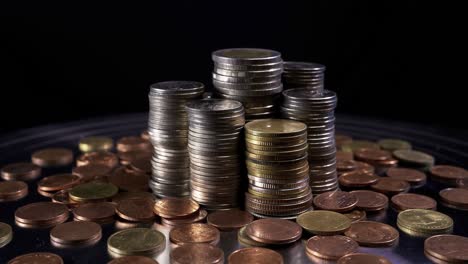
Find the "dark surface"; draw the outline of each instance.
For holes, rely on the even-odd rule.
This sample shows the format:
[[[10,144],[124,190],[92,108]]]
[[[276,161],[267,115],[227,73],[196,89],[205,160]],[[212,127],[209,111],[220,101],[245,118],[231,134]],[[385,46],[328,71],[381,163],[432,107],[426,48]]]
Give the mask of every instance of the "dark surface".
[[[59,146],[72,148],[77,152],[77,142],[82,137],[93,135],[104,135],[111,136],[115,139],[128,135],[139,135],[146,126],[146,114],[128,114],[119,116],[104,118],[100,118],[40,127],[26,130],[22,130],[0,137],[0,167],[10,162],[25,161],[29,160],[31,152],[44,147]],[[357,139],[368,139],[373,140],[385,137],[397,137],[412,142],[415,148],[434,155],[438,164],[450,164],[463,166],[468,160],[468,146],[465,133],[446,132],[432,128],[415,126],[407,123],[391,122],[349,116],[339,115],[337,119],[337,127],[338,131],[352,136]],[[17,255],[37,251],[48,251],[56,253],[62,256],[66,263],[80,264],[91,263],[106,263],[108,259],[106,244],[106,240],[115,230],[115,224],[103,226],[103,237],[97,245],[90,247],[78,249],[56,249],[49,242],[49,229],[40,230],[36,229],[23,229],[14,224],[14,211],[22,205],[36,201],[48,199],[38,195],[36,191],[36,182],[29,183],[30,191],[29,197],[16,202],[0,203],[0,221],[9,223],[14,229],[14,237],[12,242],[5,247],[0,249],[0,263],[4,263]],[[401,232],[398,246],[391,248],[360,248],[360,252],[368,252],[386,256],[395,263],[430,263],[423,255],[423,238],[412,238]],[[301,241],[277,250],[285,257],[287,263],[311,263],[305,254],[303,245]],[[439,206],[438,210],[451,216],[455,221],[455,233],[461,235],[468,236],[468,229],[466,225],[468,221],[468,212],[457,211]],[[223,232],[220,245],[224,250],[227,257],[231,252],[240,247],[237,241],[236,232]],[[387,222],[394,226],[396,222],[396,213],[389,209],[386,214],[372,215],[369,219]],[[437,198],[437,192],[442,187],[429,184],[415,192]],[[157,259],[161,263],[169,263],[170,244],[166,249]],[[58,169],[47,169],[43,171],[43,177],[58,172],[69,172],[71,167]],[[163,227],[156,225],[167,237],[168,230]]]

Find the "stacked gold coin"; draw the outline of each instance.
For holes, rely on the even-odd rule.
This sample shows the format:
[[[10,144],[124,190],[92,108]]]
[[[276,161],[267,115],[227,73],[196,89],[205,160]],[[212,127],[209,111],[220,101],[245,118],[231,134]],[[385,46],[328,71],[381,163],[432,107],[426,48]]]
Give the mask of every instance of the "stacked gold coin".
[[[409,209],[399,213],[397,219],[397,226],[404,232],[412,236],[424,237],[428,237],[434,235],[451,233],[453,230],[453,220],[448,216],[442,213],[436,211],[423,209]]]
[[[294,218],[298,215],[310,209],[312,202],[312,194],[309,185],[309,168],[307,158],[307,126],[300,122],[290,120],[274,119],[266,119],[249,122],[245,126],[246,150],[246,161],[249,181],[249,185],[245,203],[247,211],[258,217],[271,217]]]

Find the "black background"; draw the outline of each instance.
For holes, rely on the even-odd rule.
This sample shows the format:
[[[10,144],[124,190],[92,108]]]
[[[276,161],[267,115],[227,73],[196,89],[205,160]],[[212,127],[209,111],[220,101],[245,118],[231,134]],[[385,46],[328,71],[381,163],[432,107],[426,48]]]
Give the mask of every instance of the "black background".
[[[457,17],[450,12],[457,9],[444,3],[390,3],[369,4],[359,1],[345,1],[339,4],[331,1],[283,1],[279,3],[268,1],[232,1],[178,1],[156,1],[144,4],[131,1],[121,5],[116,3],[83,5],[67,1],[52,4],[41,1],[26,4],[19,1],[13,6],[1,6],[0,11],[1,120],[0,131],[97,116],[130,112],[148,111],[147,98],[148,87],[152,82],[177,79],[201,81],[210,86],[212,64],[210,55],[213,50],[232,47],[257,47],[274,49],[282,52],[284,60],[298,60],[318,62],[326,65],[326,87],[337,92],[339,97],[338,112],[423,123],[443,127],[466,128],[466,122],[461,120],[465,113],[465,98],[462,94],[463,84],[451,84],[456,66],[441,62],[448,57],[458,56],[450,31],[458,24],[450,20]],[[465,34],[466,30],[454,34]]]

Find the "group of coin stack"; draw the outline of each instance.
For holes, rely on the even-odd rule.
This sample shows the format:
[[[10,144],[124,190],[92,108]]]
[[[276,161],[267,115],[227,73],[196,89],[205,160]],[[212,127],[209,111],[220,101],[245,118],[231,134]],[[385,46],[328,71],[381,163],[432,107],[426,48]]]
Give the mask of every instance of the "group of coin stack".
[[[190,192],[189,188],[190,168],[189,156],[187,147],[188,139],[188,117],[185,106],[188,101],[201,98],[204,91],[204,87],[203,83],[184,81],[170,81],[166,82],[162,82],[151,85],[149,95],[149,101],[150,109],[148,123],[148,129],[151,140],[154,147],[154,152],[152,160],[152,178],[149,185],[156,195],[160,197],[166,197],[189,196]]]
[[[256,49],[240,49],[232,49],[220,50],[213,52],[212,57],[214,63],[213,78],[214,92],[216,97],[231,99],[243,103],[245,110],[245,116],[246,120],[251,120],[274,117],[278,111],[277,107],[283,87],[281,81],[281,75],[283,68],[283,62],[280,53],[272,50]]]
[[[241,133],[245,123],[244,109],[241,103],[236,101],[224,99],[205,99],[190,102],[186,106],[189,118],[189,127],[188,148],[190,156],[190,179],[191,197],[200,204],[210,209],[230,208],[238,206],[238,195],[241,178],[241,171],[240,167],[241,161],[240,151]]]
[[[284,89],[302,88],[306,88],[321,93],[324,88],[324,78],[325,66],[317,63],[305,62],[285,61],[283,65],[284,69],[283,70],[282,78]]]
[[[246,196],[246,210],[258,217],[271,217],[294,218],[301,213],[310,209],[312,202],[312,196],[309,184],[307,153],[307,128],[305,124],[296,121],[277,119],[254,120],[245,125],[246,152],[249,187]]]
[[[308,147],[308,158],[310,170],[310,185],[314,195],[329,191],[336,190],[338,187],[336,167],[336,149],[334,135],[335,131],[334,126],[335,120],[334,113],[337,103],[337,97],[335,93],[326,89],[321,93],[305,88],[299,88],[283,91],[283,103],[281,109],[282,117],[303,122],[307,125]]]

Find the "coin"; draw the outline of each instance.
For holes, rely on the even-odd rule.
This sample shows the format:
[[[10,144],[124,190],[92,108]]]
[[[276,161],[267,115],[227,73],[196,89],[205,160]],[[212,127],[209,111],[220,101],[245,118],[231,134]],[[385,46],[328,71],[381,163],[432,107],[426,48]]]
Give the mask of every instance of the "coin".
[[[224,252],[220,248],[207,244],[186,244],[181,246],[180,246],[171,251],[170,255],[171,263],[174,264],[201,264],[208,263],[213,264],[224,263]]]
[[[233,264],[255,263],[260,264],[284,264],[283,258],[280,254],[273,250],[264,248],[256,247],[249,247],[245,248],[239,249],[230,254],[228,258],[228,263]]]
[[[85,153],[90,152],[109,151],[113,148],[113,143],[114,143],[112,138],[103,136],[89,136],[91,137],[87,137],[80,139],[79,144],[79,150]]]
[[[188,217],[171,219],[163,218],[161,218],[161,224],[167,226],[172,227],[182,225],[194,223],[202,223],[206,220],[208,213],[205,209],[201,209],[197,212],[199,213]]]
[[[73,153],[71,150],[64,148],[47,148],[34,152],[31,157],[31,162],[41,167],[45,167],[64,166],[71,164],[73,160]]]
[[[135,198],[145,198],[150,199],[150,200],[155,198],[152,193],[148,192],[138,191],[133,191],[131,192],[121,192],[116,195],[113,197],[112,198],[112,202],[116,204],[120,202],[121,200]]]
[[[146,198],[132,198],[130,199],[125,199],[120,201],[117,205],[116,209],[116,213],[119,217],[128,221],[135,222],[147,222],[152,220],[156,217],[153,212],[154,201]]]
[[[441,197],[441,200],[445,206],[456,209],[461,210],[468,210],[468,189],[458,188],[448,188],[444,189],[439,192],[439,196]]]
[[[72,173],[79,176],[83,182],[88,182],[93,180],[97,177],[99,176],[108,175],[111,171],[112,169],[108,166],[100,164],[91,164],[93,163],[73,168]]]
[[[113,203],[105,202],[98,202],[96,203],[89,203],[81,204],[72,211],[74,216],[74,221],[90,221],[102,224],[113,222],[115,213],[115,206]]]
[[[435,161],[434,157],[430,155],[420,151],[412,150],[401,149],[399,150],[394,150],[393,154],[401,163],[401,164],[412,167],[424,168],[433,166]]]
[[[394,179],[402,180],[406,181],[414,188],[419,187],[425,184],[427,179],[426,174],[422,172],[414,169],[402,168],[389,168],[386,173],[387,176]]]
[[[8,262],[7,264],[27,264],[31,263],[40,264],[64,264],[63,259],[59,256],[55,254],[46,252],[33,252],[35,253],[30,253],[18,256]]]
[[[163,218],[171,219],[178,218],[184,218],[190,216],[194,214],[198,211],[200,207],[198,203],[191,199],[185,198],[168,198],[162,199],[157,201],[154,206],[154,213],[159,216]]]
[[[306,253],[317,257],[321,259],[333,260],[337,260],[343,256],[356,252],[358,250],[359,246],[355,241],[348,237],[339,235],[333,236],[314,236],[307,240],[306,245]]]
[[[41,172],[41,167],[31,163],[21,162],[19,163],[15,163],[9,164],[3,167],[1,171],[1,177],[5,180],[13,180],[22,181],[20,180],[26,181],[35,179],[40,176]]]
[[[369,211],[379,211],[387,208],[388,206],[388,198],[384,195],[380,193],[372,191],[366,190],[354,190],[356,191],[351,191],[350,193],[356,196],[358,201],[356,205],[356,208],[360,210]]]
[[[389,151],[393,151],[401,149],[411,149],[412,147],[410,142],[399,139],[382,139],[377,142],[382,149]]]
[[[247,123],[245,126],[246,133],[259,136],[282,136],[286,137],[304,134],[307,128],[305,124],[300,122],[290,120],[272,119],[267,119],[265,120],[258,120],[251,122]]]
[[[28,186],[25,182],[19,181],[3,181],[1,182],[0,183],[0,202],[13,201],[15,201],[23,198],[27,196],[28,194]]]
[[[4,247],[5,246],[10,243],[13,237],[13,232],[11,226],[5,223],[1,222],[0,223],[0,248]]]
[[[103,200],[111,198],[117,194],[118,188],[114,185],[109,183],[95,182],[90,182],[88,183],[81,184],[74,187],[69,191],[69,195],[71,199],[78,202],[95,201]]]
[[[231,209],[227,210],[222,210],[214,212],[209,214],[207,218],[207,223],[223,231],[227,231],[237,229],[247,225],[254,220],[253,216],[250,213],[236,209]]]
[[[135,264],[157,264],[159,263],[155,260],[151,258],[143,256],[124,256],[126,257],[121,257],[114,259],[107,263],[108,264],[126,264],[130,263]]]
[[[440,182],[448,184],[454,186],[456,186],[456,182],[459,180],[468,178],[468,171],[460,167],[453,166],[447,165],[436,165],[438,166],[433,166],[430,170],[430,174],[431,179]]]
[[[337,264],[360,264],[364,263],[369,264],[391,264],[392,262],[386,258],[382,256],[370,254],[362,253],[353,253],[342,257],[338,260]]]
[[[350,193],[342,191],[331,191],[320,194],[314,198],[314,205],[320,209],[338,212],[350,211],[355,207],[358,201],[357,197]]]
[[[148,141],[136,136],[127,136],[119,139],[116,143],[116,147],[119,152],[138,151],[151,151],[152,147],[151,142]]]
[[[310,211],[299,215],[296,221],[303,228],[309,232],[316,235],[334,235],[341,234],[349,228],[351,224],[351,220],[344,215],[335,212],[323,210],[317,210],[315,211]]]
[[[58,174],[54,175],[42,178],[37,184],[38,185],[38,189],[45,191],[57,191],[70,188],[74,186],[79,184],[81,179],[79,176],[71,174]]]
[[[183,245],[193,243],[207,243],[213,245],[219,244],[220,237],[220,233],[217,228],[214,227],[207,224],[199,223],[191,223],[193,224],[188,224],[174,227],[169,233],[169,237],[171,242],[177,245]]]
[[[64,222],[68,219],[69,213],[68,208],[64,205],[56,203],[50,202],[37,202],[35,203],[31,203],[18,208],[15,212],[15,220],[17,224],[23,227],[36,227],[45,228],[57,225]]]
[[[400,229],[406,233],[410,233],[410,235],[416,235],[427,236],[439,234],[450,233],[453,228],[453,220],[448,216],[442,213],[435,211],[431,210],[419,209],[409,209],[404,211],[403,211],[398,214],[397,223]]]
[[[378,182],[371,185],[371,187],[373,190],[390,196],[401,193],[408,192],[410,188],[410,186],[408,182],[402,180],[394,179],[387,177],[381,177],[378,181]]]
[[[338,180],[339,180],[340,185],[347,187],[366,187],[376,183],[379,181],[380,177],[372,173],[369,173],[361,170],[357,170],[355,171],[347,172],[342,174],[339,178]]]
[[[427,238],[424,243],[424,248],[425,254],[435,258],[440,261],[444,261],[452,263],[461,263],[468,262],[468,253],[466,249],[468,248],[468,238],[460,236],[454,235],[438,235]]]
[[[379,247],[385,247],[394,245],[397,241],[399,237],[399,234],[397,230],[391,226],[383,223],[371,221],[361,221],[356,223],[351,224],[351,226],[345,233],[346,236],[354,240],[362,246]]]
[[[113,256],[132,255],[136,255],[153,256],[161,252],[165,249],[166,244],[166,240],[164,234],[156,230],[147,228],[132,228],[124,230],[115,233],[111,235],[107,241],[107,246],[109,253]]]
[[[59,247],[62,246],[70,246],[89,245],[97,243],[102,237],[102,233],[101,226],[93,222],[85,221],[81,221],[77,222],[73,221],[60,224],[54,227],[50,232],[50,239],[52,244]]]
[[[145,191],[149,189],[148,182],[149,176],[144,173],[132,171],[125,167],[119,167],[108,177],[108,181],[122,190],[127,191]]]
[[[107,166],[111,168],[114,168],[118,166],[118,158],[116,154],[110,152],[104,151],[99,151],[97,152],[88,152],[83,154],[77,158],[76,162],[78,167],[81,166],[91,164],[101,164]]]
[[[391,199],[392,207],[397,211],[403,211],[409,209],[421,209],[436,210],[437,206],[437,202],[430,197],[424,195],[409,193],[403,193],[393,196]]]
[[[262,243],[269,244],[288,244],[296,241],[301,238],[302,232],[302,228],[296,223],[287,220],[279,219],[259,219],[247,225],[245,231],[248,237],[255,241]]]
[[[307,88],[315,91],[322,92],[324,87],[324,76],[325,66],[317,63],[307,62],[287,61],[283,63],[284,69],[282,77],[283,82],[285,86],[285,89],[289,89],[301,87],[307,87]]]
[[[349,218],[352,222],[353,223],[360,221],[365,220],[367,216],[366,213],[366,211],[360,210],[354,210],[348,213],[342,213]]]
[[[380,146],[376,143],[371,141],[365,140],[353,140],[352,142],[345,144],[344,143],[341,147],[341,150],[348,152],[353,152],[357,150],[362,148],[371,149],[380,149]]]

